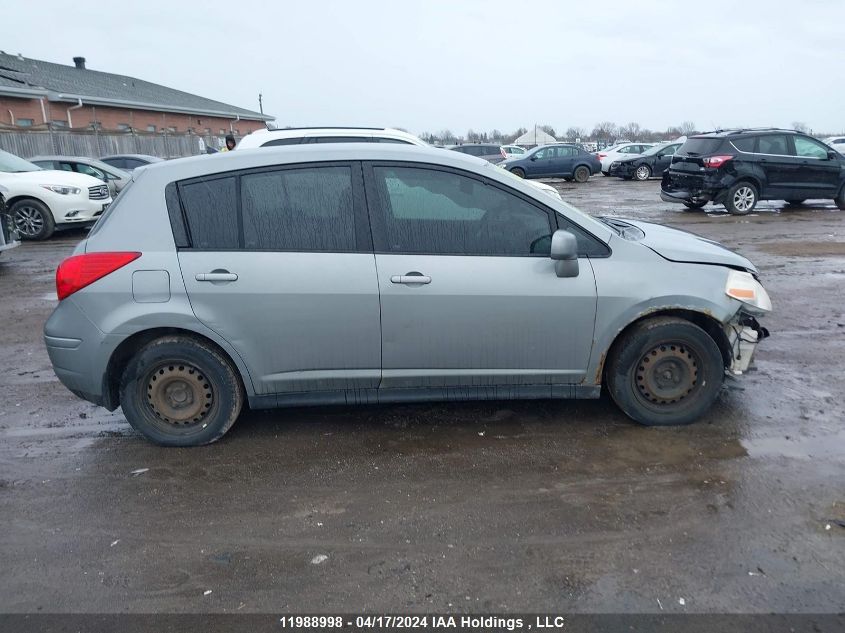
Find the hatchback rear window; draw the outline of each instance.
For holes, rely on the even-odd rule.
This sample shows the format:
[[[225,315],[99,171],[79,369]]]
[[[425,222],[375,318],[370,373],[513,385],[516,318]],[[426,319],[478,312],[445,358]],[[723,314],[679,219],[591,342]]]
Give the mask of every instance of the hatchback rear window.
[[[683,145],[679,151],[683,154],[690,155],[704,155],[713,153],[718,151],[723,142],[723,139],[705,138],[689,138]]]

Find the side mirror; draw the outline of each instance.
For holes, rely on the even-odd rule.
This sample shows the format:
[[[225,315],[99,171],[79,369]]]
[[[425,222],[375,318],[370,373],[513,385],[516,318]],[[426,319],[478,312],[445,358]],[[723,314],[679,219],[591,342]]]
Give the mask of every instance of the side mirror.
[[[828,150],[827,156],[828,160],[834,160],[838,157],[838,153],[834,150]]]
[[[531,156],[528,158],[532,161],[536,161],[537,159],[537,155],[535,154]]]
[[[577,277],[579,272],[577,240],[573,234],[565,230],[556,230],[552,236],[550,252],[550,256],[555,264],[555,272],[558,278]]]

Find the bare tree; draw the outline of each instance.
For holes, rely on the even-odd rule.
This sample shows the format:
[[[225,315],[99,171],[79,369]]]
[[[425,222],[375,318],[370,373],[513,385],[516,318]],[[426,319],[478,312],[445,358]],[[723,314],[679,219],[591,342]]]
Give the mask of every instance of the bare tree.
[[[626,125],[619,128],[619,132],[620,136],[622,136],[632,141],[636,141],[641,140],[641,128],[639,124],[635,122],[631,122]]]
[[[491,141],[499,141],[503,140],[503,134],[500,130],[496,129],[492,129],[489,134],[489,137]]]
[[[688,136],[696,132],[696,128],[694,123],[690,121],[684,121],[679,127],[680,135]]]
[[[809,129],[805,122],[795,121],[792,124],[793,129],[799,132],[804,133],[808,133]]]
[[[436,136],[442,144],[454,143],[458,140],[456,136],[448,129],[444,129],[439,132]]]
[[[591,134],[594,139],[598,140],[613,141],[618,133],[618,127],[613,122],[605,121],[596,124]]]
[[[579,127],[571,127],[566,130],[565,135],[566,140],[573,141],[577,141],[586,137],[587,133],[586,129]]]

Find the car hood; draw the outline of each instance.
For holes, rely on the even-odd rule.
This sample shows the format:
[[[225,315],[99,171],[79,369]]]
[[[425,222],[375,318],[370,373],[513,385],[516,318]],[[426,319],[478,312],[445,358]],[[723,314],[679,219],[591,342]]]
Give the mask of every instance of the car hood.
[[[7,185],[17,182],[41,185],[41,184],[71,186],[85,188],[103,184],[103,182],[89,175],[59,170],[37,170],[33,171],[11,173],[7,172],[0,172],[0,176]]]
[[[674,262],[707,264],[727,266],[733,268],[738,268],[757,273],[757,269],[748,259],[728,249],[717,242],[701,237],[689,232],[651,223],[625,219],[623,221],[641,230],[645,235],[638,241],[666,259]]]

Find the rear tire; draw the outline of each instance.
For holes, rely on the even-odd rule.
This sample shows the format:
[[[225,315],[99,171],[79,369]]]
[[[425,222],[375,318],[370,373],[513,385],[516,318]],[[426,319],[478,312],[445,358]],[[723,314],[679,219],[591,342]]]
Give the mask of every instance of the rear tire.
[[[749,182],[745,181],[741,181],[730,188],[727,193],[724,204],[729,213],[737,215],[744,215],[749,213],[755,208],[758,201],[758,193],[756,187]]]
[[[634,173],[634,178],[639,181],[645,181],[649,179],[652,175],[651,168],[647,165],[644,164],[637,167]]]
[[[576,168],[573,175],[574,179],[577,183],[582,183],[587,182],[590,176],[590,169],[582,165]]]
[[[724,367],[722,355],[715,341],[700,327],[683,319],[672,317],[657,317],[635,325],[612,349],[605,375],[608,391],[621,410],[635,421],[648,426],[680,425],[692,423],[708,410],[717,397],[724,378]]]
[[[518,167],[514,167],[511,171],[513,174],[520,178],[524,179],[526,174],[525,173],[524,169]]]
[[[149,440],[163,446],[197,446],[212,443],[224,435],[235,422],[243,405],[244,395],[239,376],[227,358],[206,342],[184,336],[166,336],[153,341],[138,351],[131,359],[122,376],[120,387],[120,397],[124,415],[132,426]]]
[[[52,236],[55,230],[55,223],[52,213],[46,205],[36,199],[22,199],[12,205],[9,211],[14,225],[22,239],[40,241],[45,240]]]
[[[833,200],[839,209],[845,210],[845,186],[840,191],[838,196]]]

